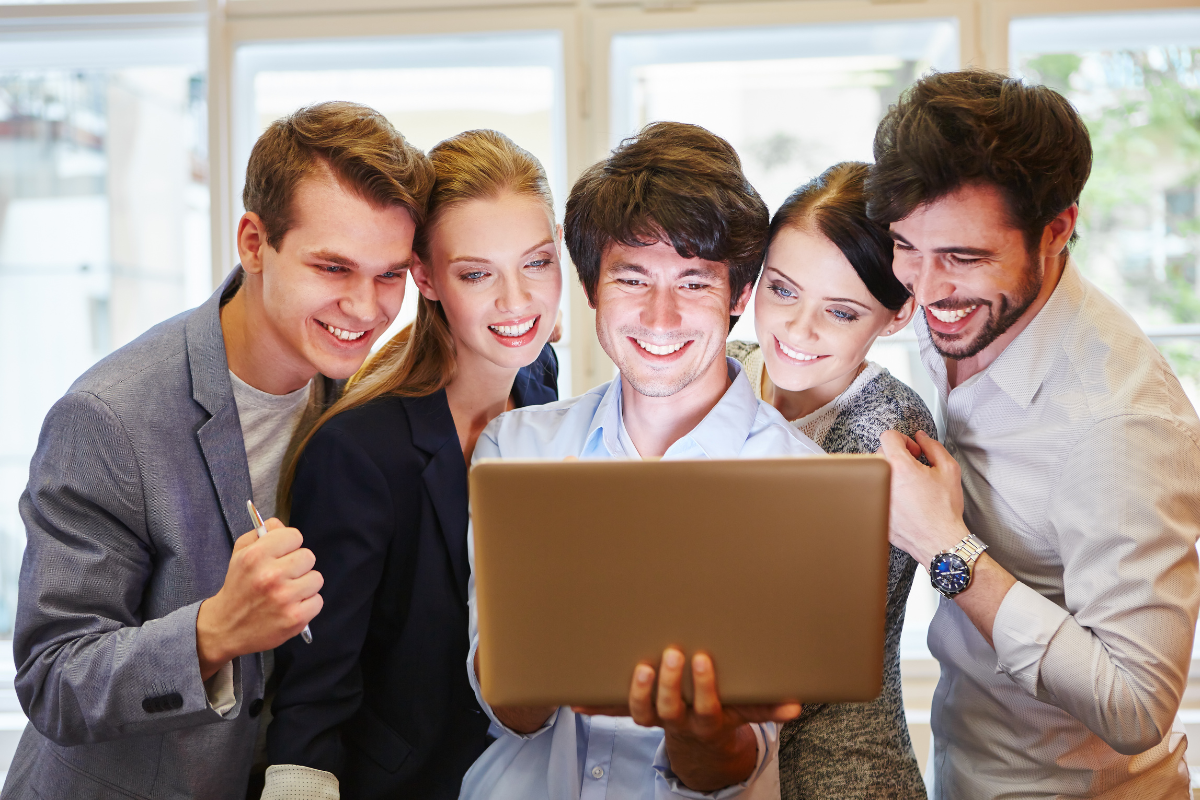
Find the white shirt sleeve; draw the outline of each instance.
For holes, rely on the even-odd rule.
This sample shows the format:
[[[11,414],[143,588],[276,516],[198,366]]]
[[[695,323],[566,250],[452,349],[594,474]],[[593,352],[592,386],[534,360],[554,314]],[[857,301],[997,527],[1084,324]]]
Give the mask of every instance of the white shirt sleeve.
[[[236,704],[236,696],[234,688],[234,667],[232,661],[225,664],[203,684],[210,707],[220,715],[225,716]]]
[[[340,800],[340,789],[338,779],[332,773],[298,765],[274,765],[267,768],[265,786],[261,796],[262,800]]]
[[[1200,448],[1188,433],[1167,419],[1144,415],[1124,415],[1098,423],[1074,446],[1047,508],[1047,540],[1055,546],[1063,565],[1063,595],[1059,603],[1019,583],[1010,590],[997,615],[993,636],[1002,669],[1035,698],[1068,712],[1120,754],[1139,754],[1160,743],[1171,727],[1186,685],[1200,596],[1196,543],[1200,527],[1200,497],[1196,490],[1200,466]]]
[[[1071,614],[1024,583],[1017,582],[1010,589],[1003,600],[994,620],[993,639],[997,657],[997,671],[1006,674],[1031,696],[1036,696],[1040,663],[1051,639]]]
[[[773,723],[751,723],[756,740],[756,765],[750,776],[744,781],[710,793],[698,792],[687,788],[672,771],[666,751],[665,739],[656,752],[653,767],[658,776],[665,781],[672,794],[691,800],[725,800],[737,797],[741,800],[777,800],[780,796],[780,783],[778,767],[778,727]]]

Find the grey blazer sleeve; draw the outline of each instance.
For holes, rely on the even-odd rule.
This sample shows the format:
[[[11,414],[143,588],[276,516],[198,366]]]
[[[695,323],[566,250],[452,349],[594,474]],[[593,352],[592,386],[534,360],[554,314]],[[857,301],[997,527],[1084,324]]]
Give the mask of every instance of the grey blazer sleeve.
[[[222,719],[208,704],[199,672],[195,638],[198,601],[155,619],[146,619],[143,605],[155,560],[171,558],[171,553],[157,552],[146,526],[147,512],[137,457],[127,433],[109,407],[93,394],[74,392],[61,399],[47,416],[31,466],[28,487],[19,504],[27,532],[13,645],[17,668],[16,689],[22,706],[36,730],[63,746],[166,731]],[[235,693],[241,702],[240,674],[235,674]]]

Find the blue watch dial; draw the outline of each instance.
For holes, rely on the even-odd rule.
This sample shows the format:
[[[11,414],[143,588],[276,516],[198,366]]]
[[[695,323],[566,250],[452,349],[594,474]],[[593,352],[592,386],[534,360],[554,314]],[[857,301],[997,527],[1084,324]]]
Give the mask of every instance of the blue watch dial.
[[[962,557],[954,553],[941,553],[935,556],[931,564],[930,574],[933,586],[945,595],[953,595],[964,591],[970,583],[970,574],[967,563]]]

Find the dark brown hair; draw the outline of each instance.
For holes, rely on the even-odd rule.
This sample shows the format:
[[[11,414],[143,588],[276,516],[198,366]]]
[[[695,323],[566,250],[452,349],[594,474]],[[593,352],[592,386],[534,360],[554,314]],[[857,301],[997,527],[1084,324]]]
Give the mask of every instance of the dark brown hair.
[[[874,143],[875,164],[868,181],[868,215],[884,227],[969,184],[987,184],[997,187],[1006,199],[1011,225],[1022,232],[1028,249],[1036,248],[1046,226],[1059,214],[1078,202],[1092,165],[1092,149],[1087,129],[1071,104],[1055,90],[984,70],[972,69],[931,74],[917,81],[888,112],[878,127]]]
[[[658,122],[647,125],[635,136],[625,139],[607,158],[586,170],[574,185],[567,202],[564,224],[566,245],[589,300],[595,303],[602,256],[611,245],[646,246],[660,241],[669,242],[680,256],[724,263],[728,266],[732,308],[746,286],[753,284],[761,268],[769,221],[768,208],[743,174],[739,157],[725,140],[698,126],[675,122]]]
[[[446,387],[456,375],[457,365],[452,335],[441,303],[419,296],[416,320],[383,345],[352,378],[343,396],[313,424],[288,455],[281,470],[277,505],[281,516],[290,509],[290,490],[299,458],[312,435],[332,417],[383,396],[416,397],[430,395]],[[470,200],[495,198],[507,192],[533,197],[543,203],[552,221],[553,201],[545,171],[537,158],[502,134],[492,130],[472,130],[448,138],[431,149],[429,157],[436,178],[429,196],[427,217],[415,236],[414,250],[426,266],[430,266],[430,235],[445,211]]]
[[[405,208],[419,226],[424,217],[427,197],[434,181],[433,170],[426,156],[403,137],[382,114],[366,106],[347,102],[327,102],[308,106],[272,123],[256,142],[250,156],[243,193],[243,208],[261,217],[270,247],[278,250],[287,231],[294,225],[292,201],[301,180],[327,169],[347,187],[372,204],[381,208],[396,206]]]
[[[771,222],[768,239],[768,248],[780,231],[791,228],[812,229],[829,239],[844,255],[873,296],[885,307],[897,312],[911,296],[892,271],[893,243],[886,229],[868,219],[866,211],[865,185],[870,167],[867,163],[848,161],[834,165],[793,192],[777,210]]]

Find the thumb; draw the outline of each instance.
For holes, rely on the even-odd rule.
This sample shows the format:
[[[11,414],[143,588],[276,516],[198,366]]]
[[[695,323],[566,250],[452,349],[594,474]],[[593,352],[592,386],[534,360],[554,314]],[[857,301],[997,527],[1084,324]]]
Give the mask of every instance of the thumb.
[[[269,531],[285,527],[285,525],[277,517],[273,517],[264,522],[264,527]]]
[[[895,430],[884,431],[880,438],[880,445],[878,453],[882,455],[894,466],[898,463],[913,460],[921,452],[918,444],[908,437]],[[916,448],[916,454],[912,451]]]

